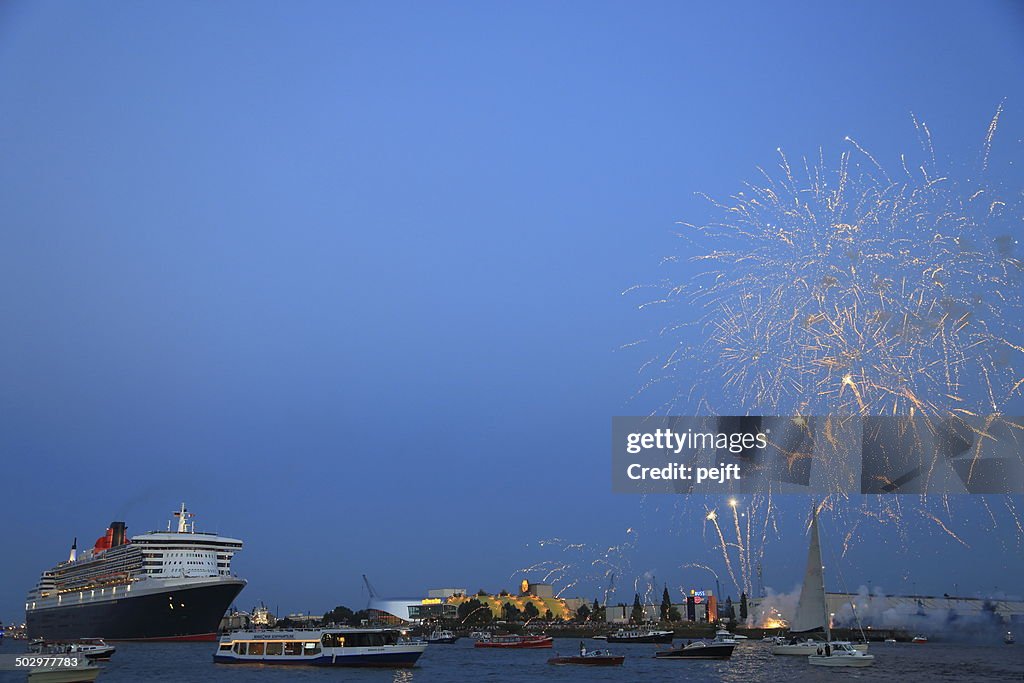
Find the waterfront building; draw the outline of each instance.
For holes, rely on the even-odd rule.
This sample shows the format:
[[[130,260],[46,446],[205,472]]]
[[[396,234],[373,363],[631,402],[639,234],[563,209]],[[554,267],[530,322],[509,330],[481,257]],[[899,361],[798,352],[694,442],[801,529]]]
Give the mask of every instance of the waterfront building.
[[[974,628],[989,623],[994,625],[1024,623],[1024,601],[976,597],[913,595],[889,595],[878,593],[869,594],[866,590],[859,593],[827,592],[826,597],[827,609],[834,627],[865,628],[911,630]],[[789,596],[772,595],[767,597],[751,598],[749,612],[756,625],[761,625],[767,618],[776,617],[788,623],[797,602]]]
[[[464,588],[441,588],[428,590],[427,597],[391,598],[372,597],[369,607],[374,622],[387,624],[417,623],[427,620],[440,618],[453,619],[457,617],[458,607],[465,602],[475,599],[490,609],[495,619],[502,619],[504,606],[508,602],[525,613],[528,604],[532,604],[541,619],[549,612],[553,619],[569,620],[573,618],[580,606],[589,603],[583,598],[555,598],[551,584],[523,582],[517,595],[503,590],[496,594],[480,593],[470,595]]]
[[[276,618],[266,606],[261,603],[258,607],[254,607],[250,616],[251,625],[258,628],[266,628],[273,627],[276,623]]]

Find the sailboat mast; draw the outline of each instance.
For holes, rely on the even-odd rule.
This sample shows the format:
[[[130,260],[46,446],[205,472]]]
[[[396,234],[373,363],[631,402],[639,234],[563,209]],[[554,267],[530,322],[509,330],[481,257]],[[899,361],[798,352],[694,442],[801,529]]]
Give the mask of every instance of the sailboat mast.
[[[821,563],[819,526],[818,523],[817,509],[813,510],[812,524],[813,544],[818,549],[817,560],[821,569],[821,590],[824,630],[827,642],[831,642],[830,618],[825,587],[824,567]]]

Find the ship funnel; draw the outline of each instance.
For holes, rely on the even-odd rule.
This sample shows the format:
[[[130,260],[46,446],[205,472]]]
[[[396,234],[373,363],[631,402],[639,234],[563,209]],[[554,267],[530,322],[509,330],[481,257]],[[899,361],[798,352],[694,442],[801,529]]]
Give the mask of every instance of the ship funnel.
[[[110,524],[110,529],[112,532],[111,547],[116,547],[125,544],[126,540],[126,527],[125,522],[115,521]]]
[[[72,544],[69,555],[68,561],[72,562],[76,561],[77,557],[77,537],[75,537]]]

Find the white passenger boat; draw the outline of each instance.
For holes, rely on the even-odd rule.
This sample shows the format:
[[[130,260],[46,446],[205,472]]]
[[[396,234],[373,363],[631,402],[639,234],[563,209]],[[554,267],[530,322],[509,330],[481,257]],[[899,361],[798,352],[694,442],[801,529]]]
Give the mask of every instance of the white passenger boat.
[[[657,630],[646,628],[633,628],[631,629],[620,629],[614,633],[607,635],[606,640],[609,643],[650,643],[671,644],[674,637],[674,632],[670,630]]]
[[[459,637],[449,630],[436,629],[424,639],[429,644],[453,644],[458,641]]]
[[[399,630],[378,628],[324,628],[304,630],[235,631],[221,637],[214,661],[220,663],[248,663],[296,665],[363,667],[412,667],[428,646],[426,642],[405,640]]]

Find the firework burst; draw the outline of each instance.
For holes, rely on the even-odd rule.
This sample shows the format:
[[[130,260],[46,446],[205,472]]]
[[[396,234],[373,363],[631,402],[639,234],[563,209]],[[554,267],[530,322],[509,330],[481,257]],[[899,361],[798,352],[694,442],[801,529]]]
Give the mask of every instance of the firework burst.
[[[662,268],[674,275],[652,285],[631,287],[626,293],[648,292],[638,307],[658,317],[658,334],[623,347],[655,350],[640,366],[642,397],[657,404],[650,414],[829,416],[812,452],[828,472],[828,448],[842,442],[843,419],[884,415],[915,416],[930,424],[1001,415],[1024,388],[1022,328],[1024,265],[1017,255],[1017,237],[1024,226],[1024,192],[994,183],[989,169],[1002,108],[998,108],[982,138],[977,171],[969,177],[943,168],[926,124],[913,118],[919,148],[888,169],[851,137],[834,165],[822,154],[794,163],[779,149],[777,171],[758,169],[761,179],[725,200],[707,199],[715,218],[702,224],[681,223],[678,233],[686,248],[662,260]],[[657,533],[659,544],[675,538],[691,549],[695,538],[720,556],[713,562],[737,591],[753,592],[766,546],[779,532],[779,515],[787,511],[807,524],[810,504],[779,505],[769,481],[764,489],[742,496],[736,504],[715,496],[647,497],[642,508],[646,522],[674,521],[675,527]],[[1013,496],[963,496],[954,503],[948,496],[848,495],[837,479],[835,490],[814,501],[814,507],[832,516],[839,541],[835,550],[843,556],[878,524],[893,529],[901,549],[920,534],[934,533],[959,546],[971,546],[965,519],[977,530],[1008,526],[1020,545],[1024,532]],[[613,563],[620,577],[631,568],[626,551],[637,546],[637,531],[631,531],[629,540],[610,555],[601,548],[559,544],[561,559],[531,570],[549,568],[599,586]],[[776,444],[794,462],[811,454],[799,448],[790,453]],[[807,431],[807,421],[797,416],[793,429]],[[677,568],[707,568],[691,561]]]
[[[983,136],[977,174],[967,179],[941,169],[927,125],[913,118],[920,145],[917,162],[902,154],[897,171],[891,173],[851,137],[833,168],[822,155],[793,164],[780,149],[777,172],[758,169],[762,179],[722,202],[707,198],[718,218],[703,225],[680,223],[687,254],[663,262],[687,277],[655,284],[656,296],[640,305],[644,309],[670,308],[676,321],[663,326],[658,338],[669,350],[644,362],[645,388],[673,386],[657,413],[831,415],[814,455],[828,468],[829,431],[847,417],[885,415],[918,416],[930,426],[982,415],[988,425],[1022,389],[1022,262],[1016,255],[1017,237],[1024,222],[1022,192],[1005,190],[988,178],[992,147],[1002,111],[999,107]],[[827,506],[846,529],[842,550],[844,554],[865,530],[864,520],[895,524],[904,538],[910,525],[944,534],[959,544],[969,545],[957,531],[949,497],[939,495],[910,500],[895,496],[846,497],[837,484]],[[770,525],[765,519],[756,538],[737,523],[719,526],[719,515],[709,511],[705,522],[713,526],[724,566],[735,586],[750,589],[751,556],[762,554]],[[1004,506],[1020,541],[1022,528],[1011,496],[979,497],[969,502],[997,527]],[[765,516],[775,514],[770,490],[761,492]],[[1012,432],[1021,426],[1007,421]]]
[[[996,414],[1021,387],[1022,263],[1014,253],[1022,217],[1020,192],[1010,196],[986,181],[986,169],[1001,110],[994,117],[983,140],[982,168],[977,180],[960,180],[940,171],[926,124],[913,121],[922,143],[923,161],[915,166],[904,156],[898,173],[890,174],[865,149],[850,139],[835,168],[828,168],[822,156],[793,165],[781,151],[778,173],[761,172],[763,179],[723,202],[710,200],[721,219],[704,225],[681,224],[695,272],[684,282],[664,281],[656,298],[641,307],[673,305],[687,309],[686,322],[667,326],[662,337],[672,340],[670,353],[644,366],[655,371],[650,383],[667,381],[681,386],[668,402],[673,411],[693,403],[692,385],[722,387],[721,405],[751,413],[853,415]],[[700,408],[716,413],[706,395]]]

